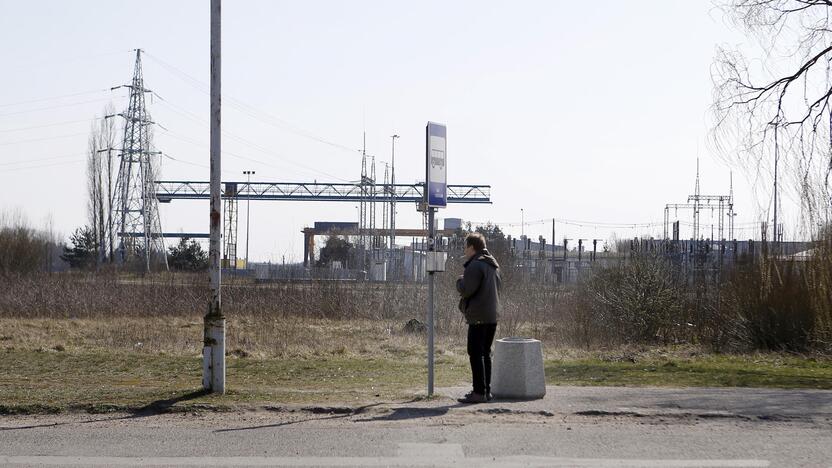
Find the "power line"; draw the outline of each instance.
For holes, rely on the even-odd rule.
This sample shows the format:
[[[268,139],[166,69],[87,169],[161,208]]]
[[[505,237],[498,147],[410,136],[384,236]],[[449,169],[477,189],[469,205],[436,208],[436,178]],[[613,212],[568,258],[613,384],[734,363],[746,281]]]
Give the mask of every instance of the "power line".
[[[26,66],[21,66],[16,68],[6,69],[3,71],[8,72],[12,72],[22,70],[25,68],[33,68],[44,64],[48,64],[52,65],[62,63],[68,63],[93,59],[108,56],[124,54],[125,50],[121,50],[117,51],[108,52],[84,55],[72,57],[67,57],[61,56],[59,57],[53,56],[38,62],[31,63]]]
[[[270,167],[283,171],[285,169],[265,161],[243,155],[223,149],[222,154],[235,158],[263,165],[263,166]],[[170,137],[198,147],[207,148],[209,145],[198,142],[189,138],[174,134],[168,130],[165,134]],[[301,170],[303,172],[314,177],[314,173],[309,171]],[[298,163],[292,163],[298,165]],[[311,168],[310,171],[314,171]],[[302,167],[306,167],[301,165],[300,165]]]
[[[555,222],[559,224],[584,227],[619,228],[632,228],[630,229],[653,227],[661,226],[663,223],[655,222],[629,223],[614,223],[574,220],[558,218],[554,218]],[[548,225],[552,222],[553,218],[519,222],[505,222],[505,223],[490,221],[485,222],[479,221],[471,221],[472,224],[483,225],[489,223],[502,227],[510,227],[542,225]]]
[[[170,102],[154,91],[152,94],[158,98],[162,104],[166,106],[171,110],[201,125],[208,125],[210,123],[206,117],[205,119],[194,113]]]
[[[588,221],[558,218],[554,218],[555,222],[558,224],[582,227],[609,228],[629,228],[631,229],[656,227],[664,225],[660,222],[619,223],[610,222]],[[469,221],[473,224],[480,225],[484,225],[488,223],[501,227],[517,227],[523,225],[527,226],[544,225],[548,225],[552,222],[553,218],[547,218],[538,220],[519,222],[515,221],[509,222],[481,221]],[[736,223],[735,226],[748,226],[752,228],[759,225],[759,222],[746,222],[744,223]],[[694,224],[689,222],[679,221],[682,225],[691,226]]]
[[[224,149],[221,154],[260,164],[278,169],[282,169],[281,168],[272,164],[252,158],[244,156],[238,154]],[[175,134],[166,129],[164,134],[175,139],[198,147],[207,148],[208,145],[180,135]],[[188,164],[197,165],[201,167],[208,167],[206,166],[202,166],[197,163],[187,162],[183,160],[179,160],[179,162],[183,162]]]
[[[277,153],[270,149],[227,131],[222,131],[222,134],[245,145],[255,149],[265,154],[272,156],[285,162],[299,167],[311,172],[311,174],[318,174],[338,180],[347,182],[347,180],[312,167],[294,161],[284,155]],[[191,112],[174,105],[160,97],[161,100],[175,112],[203,125],[208,125],[204,122]],[[268,163],[224,150],[221,153],[235,157],[266,165],[267,166],[276,167]],[[169,130],[164,128],[162,129],[174,138],[196,145],[206,147],[207,145],[195,141],[182,136],[178,136]]]
[[[161,155],[166,158],[175,162],[188,165],[199,167],[205,169],[210,169],[209,165],[202,164],[182,159],[173,156],[166,152],[162,152]],[[232,175],[226,170],[222,171],[223,176]]]
[[[0,173],[6,173],[27,170],[52,167],[73,164],[86,161],[82,158],[76,160],[58,163],[31,166],[14,168],[10,169],[0,169]]]
[[[0,162],[0,166],[7,166],[11,165],[31,163],[36,162],[49,161],[68,158],[71,157],[83,156],[77,153],[75,153],[66,155],[46,157],[35,159],[20,160],[14,161]]]
[[[88,135],[88,132],[82,132],[84,133],[79,133],[49,137],[31,139],[14,141],[8,142],[0,142],[0,146],[5,146],[33,142],[46,141],[74,137],[84,135]]]
[[[16,128],[10,129],[4,129],[0,130],[0,133],[8,133],[36,129],[66,125],[84,122],[90,123],[101,120],[105,117],[97,117],[97,118],[77,120],[60,122],[27,127]]]
[[[291,132],[312,140],[340,149],[354,153],[357,149],[340,144],[318,136],[308,131],[299,128],[287,121],[256,108],[242,101],[229,96],[225,96],[230,106],[253,119]],[[203,93],[208,94],[207,85],[196,78],[155,56],[151,54],[145,54],[161,66],[187,83],[195,89]]]
[[[177,162],[184,164],[200,167],[201,168],[210,169],[210,166],[180,159],[174,157],[169,154],[170,153],[163,152],[162,155],[166,158],[171,160]]]
[[[17,102],[0,104],[0,107],[7,107],[20,105],[34,103],[49,101],[62,99],[70,97],[75,97],[84,95],[97,94],[104,92],[110,92],[110,89],[99,89],[99,90],[80,92],[56,96],[49,97]]]
[[[24,114],[56,109],[70,107],[111,100],[114,98],[109,97],[107,98],[103,98],[73,103],[70,103],[52,106],[34,109],[13,112],[4,114],[0,114],[0,117],[4,117]],[[119,98],[123,98],[127,96],[122,96]]]

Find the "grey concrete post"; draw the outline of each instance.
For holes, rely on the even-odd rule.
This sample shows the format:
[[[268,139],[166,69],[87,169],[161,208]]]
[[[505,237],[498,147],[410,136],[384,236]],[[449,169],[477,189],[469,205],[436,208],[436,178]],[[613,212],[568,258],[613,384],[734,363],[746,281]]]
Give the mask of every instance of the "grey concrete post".
[[[211,0],[210,27],[210,141],[210,189],[211,193],[210,216],[209,276],[211,296],[207,314],[204,318],[203,379],[203,388],[212,392],[221,394],[225,392],[225,320],[221,308],[221,276],[220,259],[222,254],[221,235],[222,210],[221,197],[221,135],[220,131],[221,115],[221,0]]]

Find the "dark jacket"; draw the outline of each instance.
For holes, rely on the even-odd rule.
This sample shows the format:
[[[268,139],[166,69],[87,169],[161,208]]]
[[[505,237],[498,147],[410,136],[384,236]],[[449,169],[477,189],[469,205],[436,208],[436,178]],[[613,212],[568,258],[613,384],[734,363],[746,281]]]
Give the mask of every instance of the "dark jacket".
[[[457,279],[456,287],[461,296],[459,308],[464,315],[468,324],[497,324],[500,308],[499,294],[501,286],[499,266],[496,259],[485,249],[476,253],[464,264],[465,270],[462,278]]]

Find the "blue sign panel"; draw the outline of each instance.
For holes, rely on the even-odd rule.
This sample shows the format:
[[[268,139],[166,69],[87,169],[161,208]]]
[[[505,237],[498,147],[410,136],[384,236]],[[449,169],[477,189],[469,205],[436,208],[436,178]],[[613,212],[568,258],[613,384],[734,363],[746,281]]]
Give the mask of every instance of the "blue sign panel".
[[[446,133],[446,126],[432,122],[428,122],[426,130],[426,195],[427,207],[439,207],[443,208],[447,206],[447,174]]]

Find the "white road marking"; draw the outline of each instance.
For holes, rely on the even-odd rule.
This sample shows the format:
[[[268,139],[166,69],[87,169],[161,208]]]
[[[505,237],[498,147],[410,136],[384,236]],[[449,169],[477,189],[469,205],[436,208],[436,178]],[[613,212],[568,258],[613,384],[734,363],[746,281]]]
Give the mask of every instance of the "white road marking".
[[[335,467],[356,466],[378,467],[383,466],[403,466],[518,467],[669,467],[673,468],[686,467],[767,467],[771,464],[767,460],[716,459],[684,460],[567,458],[536,456],[476,457],[467,458],[457,455],[446,458],[436,457],[429,453],[411,453],[411,448],[402,448],[407,457],[391,457],[96,457],[74,456],[0,456],[0,465],[5,466],[184,466],[286,466],[290,467],[329,466]],[[432,444],[410,444],[427,446]]]
[[[439,444],[427,443],[399,443],[398,457],[410,460],[415,460],[433,458],[443,460],[453,460],[466,458],[461,444],[443,443]]]

